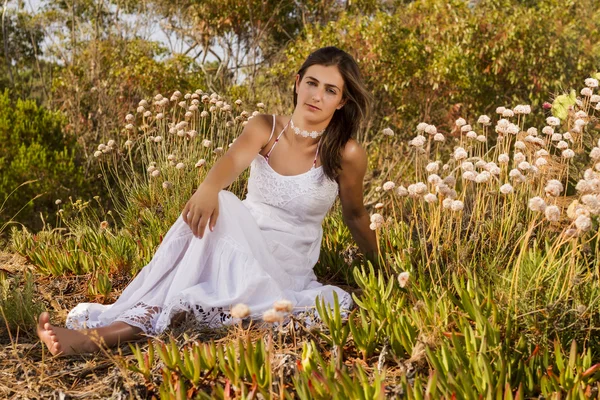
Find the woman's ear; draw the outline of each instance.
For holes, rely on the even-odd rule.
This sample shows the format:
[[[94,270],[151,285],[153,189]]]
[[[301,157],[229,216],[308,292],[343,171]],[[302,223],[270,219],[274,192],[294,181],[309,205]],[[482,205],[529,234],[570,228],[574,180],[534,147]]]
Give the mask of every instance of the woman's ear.
[[[299,85],[300,80],[300,76],[301,75],[297,74],[295,80],[295,91],[297,94]]]

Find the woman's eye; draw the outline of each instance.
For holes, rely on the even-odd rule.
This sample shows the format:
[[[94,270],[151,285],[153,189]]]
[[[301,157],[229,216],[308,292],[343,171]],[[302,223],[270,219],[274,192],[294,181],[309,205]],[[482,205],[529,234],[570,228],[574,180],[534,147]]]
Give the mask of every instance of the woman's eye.
[[[307,83],[310,85],[316,85],[314,82],[310,81]]]
[[[333,94],[336,94],[335,90],[331,89],[329,89],[329,92]]]

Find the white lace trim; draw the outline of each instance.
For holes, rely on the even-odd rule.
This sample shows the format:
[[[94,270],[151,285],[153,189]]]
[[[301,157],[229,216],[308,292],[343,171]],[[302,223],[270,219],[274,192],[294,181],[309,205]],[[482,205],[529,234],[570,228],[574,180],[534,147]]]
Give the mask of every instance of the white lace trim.
[[[322,167],[312,169],[300,175],[286,176],[280,175],[271,168],[260,154],[253,162],[248,184],[255,185],[258,193],[269,193],[265,197],[262,202],[281,208],[294,199],[301,197],[323,200],[331,204],[334,202],[339,190],[337,182],[329,179],[322,173]],[[312,175],[316,173],[320,174],[317,180]]]
[[[211,328],[215,328],[231,324],[234,320],[228,308],[220,307],[205,308],[196,304],[190,304],[180,299],[176,299],[163,309],[158,306],[153,306],[140,302],[116,318],[113,322],[120,321],[141,329],[146,335],[158,335],[166,329],[174,316],[181,312],[191,313],[197,321]],[[99,320],[93,321],[89,320],[89,312],[70,316],[66,325],[68,329],[91,329],[103,326]],[[305,318],[305,323],[309,326],[320,320],[315,307],[302,310],[294,311],[294,314],[302,314]],[[346,318],[353,304],[351,294],[343,293],[339,299],[342,318]],[[261,315],[254,315],[253,318],[260,319]],[[168,322],[166,324],[160,323],[160,320]]]

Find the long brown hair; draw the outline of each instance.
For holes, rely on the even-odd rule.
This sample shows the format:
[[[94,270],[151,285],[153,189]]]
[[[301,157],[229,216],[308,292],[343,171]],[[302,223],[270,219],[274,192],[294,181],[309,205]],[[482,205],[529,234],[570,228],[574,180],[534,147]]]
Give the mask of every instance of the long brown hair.
[[[342,97],[346,101],[343,107],[335,112],[322,137],[319,151],[324,172],[327,177],[333,180],[338,176],[341,165],[341,151],[350,138],[354,137],[360,128],[364,126],[370,117],[372,100],[372,96],[366,88],[358,66],[352,56],[340,49],[332,46],[319,49],[309,55],[298,72],[301,81],[309,67],[313,65],[336,66],[344,79],[344,85]],[[297,104],[297,94],[294,89],[294,108]]]

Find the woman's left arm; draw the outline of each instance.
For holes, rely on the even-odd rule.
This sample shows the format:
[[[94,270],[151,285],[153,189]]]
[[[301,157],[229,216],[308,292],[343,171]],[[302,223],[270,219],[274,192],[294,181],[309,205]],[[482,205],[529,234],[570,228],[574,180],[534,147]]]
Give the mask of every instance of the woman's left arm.
[[[342,151],[341,170],[338,177],[339,193],[342,209],[343,218],[360,250],[366,257],[374,263],[377,261],[377,241],[375,232],[370,229],[370,217],[365,208],[363,202],[363,182],[367,167],[367,156],[365,151],[355,139],[350,139]]]

